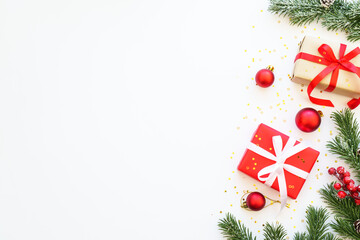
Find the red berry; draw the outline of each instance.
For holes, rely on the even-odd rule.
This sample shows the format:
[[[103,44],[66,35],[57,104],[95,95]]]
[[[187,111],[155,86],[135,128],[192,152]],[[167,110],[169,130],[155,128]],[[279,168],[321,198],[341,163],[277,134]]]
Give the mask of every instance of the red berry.
[[[344,174],[344,177],[350,177],[350,172],[346,171]]]
[[[332,168],[328,169],[328,173],[331,175],[337,174],[336,173],[336,169],[334,167],[330,167]]]
[[[340,174],[343,174],[345,171],[344,167],[341,166],[337,168],[337,172]]]
[[[338,197],[342,199],[346,197],[348,195],[343,191],[339,191],[338,193]]]
[[[341,184],[340,183],[336,183],[335,182],[334,187],[336,190],[340,190],[341,188]]]
[[[354,192],[350,195],[353,197],[358,197],[359,195],[359,193],[358,192]]]
[[[360,199],[355,199],[355,201],[356,205],[360,205]]]
[[[355,184],[354,180],[351,179],[350,182],[351,183]]]
[[[347,183],[347,189],[350,191],[354,191],[356,188],[354,184],[353,183],[349,183],[348,185]]]
[[[344,177],[344,174],[339,174],[339,177],[342,181]]]
[[[343,181],[345,184],[349,184],[351,181],[350,177],[344,177]]]
[[[360,185],[356,187],[356,190],[360,192]]]

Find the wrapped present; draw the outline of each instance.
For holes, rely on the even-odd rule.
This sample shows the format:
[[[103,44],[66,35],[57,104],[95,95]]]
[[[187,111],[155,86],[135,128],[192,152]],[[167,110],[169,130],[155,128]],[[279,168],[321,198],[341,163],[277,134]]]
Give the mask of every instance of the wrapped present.
[[[332,42],[322,40],[318,38],[306,36],[300,44],[299,52],[296,56],[292,80],[297,83],[308,85],[307,91],[310,101],[315,104],[333,107],[333,103],[329,100],[316,98],[310,95],[315,88],[348,96],[354,99],[348,102],[348,106],[352,109],[356,108],[360,103],[360,67],[360,50],[358,47]]]
[[[305,182],[308,175],[317,159],[319,152],[292,138],[264,124],[260,124],[253,136],[249,145],[238,167],[238,170],[263,183],[279,191],[283,208],[285,206],[287,196],[296,199]]]

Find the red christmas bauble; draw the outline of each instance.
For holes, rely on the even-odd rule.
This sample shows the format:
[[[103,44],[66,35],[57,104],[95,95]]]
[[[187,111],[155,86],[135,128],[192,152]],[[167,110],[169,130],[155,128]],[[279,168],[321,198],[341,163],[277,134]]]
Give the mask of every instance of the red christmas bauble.
[[[314,131],[320,126],[321,122],[321,117],[319,112],[312,108],[304,108],[298,112],[295,118],[295,122],[297,126],[301,131],[306,132],[312,132]]]
[[[248,195],[246,200],[246,204],[248,207],[250,209],[254,211],[258,211],[264,208],[265,204],[266,204],[266,200],[264,196],[264,195],[259,192],[253,192]]]
[[[272,85],[274,81],[273,67],[269,66],[268,68],[259,70],[256,75],[255,78],[255,80],[258,86],[265,88],[266,88]]]

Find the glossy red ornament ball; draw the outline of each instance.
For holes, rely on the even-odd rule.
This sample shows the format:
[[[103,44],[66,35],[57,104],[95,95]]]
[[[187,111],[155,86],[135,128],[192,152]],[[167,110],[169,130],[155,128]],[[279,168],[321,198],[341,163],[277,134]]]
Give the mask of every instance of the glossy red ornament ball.
[[[338,193],[338,197],[342,199],[346,197],[348,195],[343,191],[339,191]]]
[[[304,108],[298,112],[295,118],[295,122],[297,126],[301,131],[306,132],[312,132],[314,131],[320,126],[321,122],[321,117],[319,112],[312,108]]]
[[[246,204],[248,207],[250,209],[254,211],[258,211],[264,208],[265,204],[266,204],[266,200],[263,194],[262,194],[258,192],[253,192],[249,194],[246,199]]]
[[[269,66],[268,68],[259,70],[256,75],[255,78],[255,80],[258,86],[265,88],[266,88],[272,85],[274,81],[273,67]]]
[[[340,183],[335,183],[334,185],[334,189],[339,190],[340,190],[342,186],[341,185]]]

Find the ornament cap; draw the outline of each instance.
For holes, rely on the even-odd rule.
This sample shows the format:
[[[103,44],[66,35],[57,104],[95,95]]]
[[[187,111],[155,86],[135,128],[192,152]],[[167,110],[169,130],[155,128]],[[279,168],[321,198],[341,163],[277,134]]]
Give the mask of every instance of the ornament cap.
[[[273,72],[274,71],[274,67],[270,65],[266,67],[268,68],[265,68]]]
[[[324,117],[324,115],[322,111],[320,110],[316,111],[319,113],[320,117]]]

